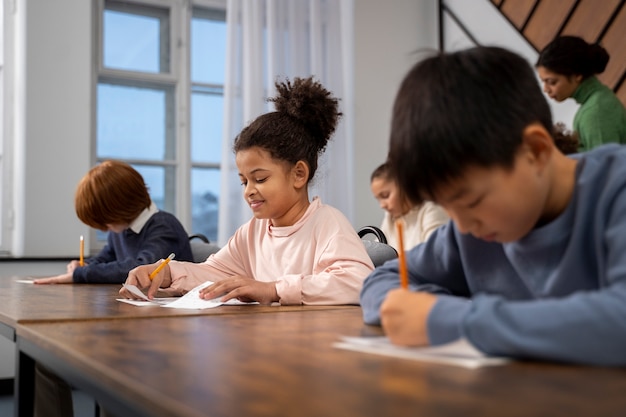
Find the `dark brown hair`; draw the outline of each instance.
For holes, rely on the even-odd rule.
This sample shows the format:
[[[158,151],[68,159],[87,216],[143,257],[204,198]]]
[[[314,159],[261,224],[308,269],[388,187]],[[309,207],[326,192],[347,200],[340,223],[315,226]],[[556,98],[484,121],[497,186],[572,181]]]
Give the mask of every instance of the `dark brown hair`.
[[[567,155],[569,154],[578,153],[580,144],[579,142],[578,135],[574,132],[568,130],[564,124],[559,122],[554,125],[553,134],[554,142],[556,146],[563,154]]]
[[[259,116],[251,124],[244,128],[234,141],[234,151],[238,152],[253,147],[258,147],[267,151],[274,159],[287,162],[294,165],[301,160],[307,163],[310,171],[308,181],[312,179],[316,171],[318,163],[318,157],[325,148],[336,127],[341,114],[338,110],[338,100],[318,82],[309,77],[304,79],[300,78],[294,78],[293,83],[288,80],[276,83],[278,96],[267,100],[275,103],[276,111]]]
[[[577,75],[581,75],[583,79],[596,74],[602,73],[605,69],[609,60],[609,55],[605,48],[597,44],[590,44],[580,37],[572,36],[561,36],[556,38],[545,47],[540,54],[536,66],[541,66],[555,73],[567,76]]]
[[[142,211],[150,206],[151,200],[143,178],[136,170],[129,165],[119,161],[107,160],[92,168],[81,180],[78,185],[75,196],[75,207],[76,213],[80,220],[91,227],[105,231],[107,230],[107,224],[131,223]]]

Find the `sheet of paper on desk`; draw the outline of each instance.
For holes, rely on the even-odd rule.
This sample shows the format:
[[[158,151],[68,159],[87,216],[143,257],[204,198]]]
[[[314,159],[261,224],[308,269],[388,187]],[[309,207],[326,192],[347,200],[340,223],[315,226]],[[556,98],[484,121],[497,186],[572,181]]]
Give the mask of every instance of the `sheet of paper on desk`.
[[[343,336],[341,342],[334,343],[334,347],[338,348],[401,358],[461,366],[468,368],[476,368],[489,365],[499,365],[507,363],[511,359],[499,357],[490,357],[485,355],[473,347],[467,340],[463,339],[444,345],[421,347],[405,347],[393,345],[386,337],[351,337]]]
[[[197,286],[182,297],[162,298],[157,298],[150,300],[143,292],[133,285],[123,284],[126,289],[143,300],[118,299],[118,301],[124,302],[138,306],[160,305],[164,307],[172,308],[191,309],[200,309],[213,308],[224,305],[259,304],[257,303],[245,303],[235,299],[224,302],[220,301],[219,298],[208,300],[203,299],[199,297],[200,290],[213,283],[208,281]]]

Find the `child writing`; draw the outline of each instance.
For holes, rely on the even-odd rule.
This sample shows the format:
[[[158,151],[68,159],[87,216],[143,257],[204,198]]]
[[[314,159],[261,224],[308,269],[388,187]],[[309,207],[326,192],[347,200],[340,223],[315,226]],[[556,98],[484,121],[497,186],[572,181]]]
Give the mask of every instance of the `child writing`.
[[[609,60],[609,55],[603,47],[597,44],[589,44],[580,37],[570,36],[560,36],[555,39],[542,50],[536,64],[538,74],[544,84],[544,91],[553,99],[560,102],[572,97],[580,106],[574,117],[573,128],[579,139],[581,151],[585,151],[599,145],[612,142],[626,144],[626,110],[624,106],[612,90],[600,82],[595,75],[603,72]]]
[[[568,158],[554,146],[551,113],[530,65],[518,55],[497,47],[478,47],[462,51],[437,55],[418,63],[404,78],[394,103],[389,158],[400,185],[412,201],[431,200],[443,206],[453,221],[437,229],[428,241],[406,253],[410,289],[399,289],[398,261],[388,262],[367,277],[360,297],[366,323],[380,324],[393,343],[403,345],[436,345],[464,338],[486,354],[523,358],[615,366],[626,366],[626,181],[626,147],[611,144]]]
[[[389,163],[385,162],[374,170],[371,176],[370,183],[371,191],[385,213],[381,228],[387,239],[387,243],[399,251],[399,246],[395,222],[401,219],[404,223],[403,244],[407,249],[427,240],[435,229],[448,222],[449,218],[445,212],[438,206],[428,201],[416,205],[411,203],[406,197],[391,174]]]
[[[85,266],[80,266],[79,261],[74,260],[68,264],[66,273],[58,276],[34,280],[35,284],[83,283],[123,283],[130,270],[139,265],[150,263],[166,258],[170,253],[183,260],[193,260],[188,236],[182,225],[172,214],[158,210],[151,200],[143,178],[134,168],[123,162],[112,160],[107,160],[93,167],[79,182],[75,196],[75,208],[78,218],[89,226],[104,231],[108,231],[107,243],[97,256],[85,260]],[[34,416],[39,417],[73,416],[73,408],[71,387],[51,371],[36,363],[35,372],[36,396],[34,406]]]
[[[71,261],[67,266],[67,273],[56,276],[34,280],[35,284],[80,283],[123,283],[130,270],[139,265],[152,263],[165,258],[172,252],[179,260],[193,260],[188,236],[180,222],[172,214],[158,210],[151,200],[143,178],[136,170],[129,165],[119,161],[107,160],[93,167],[79,182],[75,196],[75,210],[81,221],[89,226],[102,231],[108,231],[107,243],[98,255],[85,260],[85,265],[81,267],[78,260]]]
[[[271,99],[277,110],[258,117],[238,135],[233,145],[245,200],[253,211],[254,217],[236,231],[225,247],[201,264],[172,261],[151,281],[149,275],[158,265],[141,266],[131,271],[126,282],[148,290],[148,297],[153,297],[160,287],[172,292],[185,292],[206,281],[215,282],[201,292],[201,298],[212,299],[220,296],[223,302],[234,298],[266,304],[277,302],[285,304],[358,304],[363,279],[372,271],[373,266],[363,244],[354,229],[342,213],[336,209],[322,204],[318,197],[309,202],[307,186],[316,172],[318,156],[325,148],[340,116],[337,99],[311,78],[296,78],[293,82],[277,83],[278,97]],[[123,297],[134,298],[124,287],[120,292]]]

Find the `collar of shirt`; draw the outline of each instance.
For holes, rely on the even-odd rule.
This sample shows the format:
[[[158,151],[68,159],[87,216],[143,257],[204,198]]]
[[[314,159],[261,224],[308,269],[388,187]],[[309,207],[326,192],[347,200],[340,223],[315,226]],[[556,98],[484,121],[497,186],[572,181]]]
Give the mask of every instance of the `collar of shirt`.
[[[129,229],[138,234],[139,234],[144,226],[147,222],[153,215],[159,211],[157,207],[153,201],[150,206],[142,211],[138,217],[129,225]]]

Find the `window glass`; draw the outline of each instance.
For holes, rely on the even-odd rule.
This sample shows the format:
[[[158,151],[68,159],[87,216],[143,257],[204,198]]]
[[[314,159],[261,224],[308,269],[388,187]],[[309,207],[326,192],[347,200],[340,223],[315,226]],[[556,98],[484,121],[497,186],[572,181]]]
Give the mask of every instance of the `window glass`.
[[[134,7],[125,7],[124,10],[129,10],[134,12],[116,10],[116,3],[112,3],[104,12],[103,21],[103,61],[104,67],[108,68],[156,73],[161,72],[169,72],[169,44],[167,11],[162,9]]]
[[[136,159],[159,160],[173,157],[168,150],[166,143],[167,129],[166,114],[168,95],[167,91],[155,89],[102,83],[98,85],[97,100],[97,158]]]
[[[224,85],[224,79],[226,52],[226,25],[224,13],[203,9],[195,8],[191,24],[191,78],[194,83],[202,83]]]
[[[215,163],[219,163],[221,159],[221,143],[223,107],[223,95],[200,93],[192,93],[191,110],[191,157],[193,162]]]
[[[190,234],[197,233],[202,233],[212,242],[217,242],[218,206],[219,193],[220,185],[220,173],[219,169],[207,169],[193,168],[192,173],[192,229]]]

